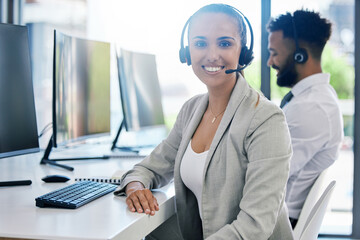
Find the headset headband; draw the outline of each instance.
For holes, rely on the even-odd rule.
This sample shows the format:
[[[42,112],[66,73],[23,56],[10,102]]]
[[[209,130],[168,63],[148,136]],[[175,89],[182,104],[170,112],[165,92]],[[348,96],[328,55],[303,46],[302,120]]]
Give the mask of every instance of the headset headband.
[[[244,64],[245,66],[241,68],[243,69],[248,65],[250,64],[253,57],[252,58],[253,44],[254,40],[253,39],[253,30],[249,20],[247,18],[241,11],[236,8],[226,4],[222,4],[222,5],[230,8],[236,12],[240,15],[243,20],[244,18],[246,23],[247,23],[250,33],[250,45],[248,49],[247,50],[249,54],[247,63]],[[185,32],[189,24],[195,13],[186,21],[186,22],[183,28],[181,36],[180,47],[180,61],[185,64],[186,60],[184,61],[183,62],[181,54],[185,54],[186,50],[186,48],[184,45],[184,38]],[[246,46],[242,46],[242,48],[247,46],[245,45]],[[188,65],[190,65],[189,62]]]
[[[295,49],[294,55],[293,57],[295,62],[300,63],[304,63],[307,61],[308,57],[306,50],[302,48],[300,48],[298,38],[297,31],[295,23],[295,19],[294,15],[291,15],[293,30],[294,39],[295,43],[296,51]]]

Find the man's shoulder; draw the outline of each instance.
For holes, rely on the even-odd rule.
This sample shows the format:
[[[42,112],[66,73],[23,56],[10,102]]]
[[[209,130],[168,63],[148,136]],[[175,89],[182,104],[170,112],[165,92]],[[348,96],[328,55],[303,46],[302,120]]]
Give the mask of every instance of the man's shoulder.
[[[300,92],[295,93],[292,102],[295,104],[291,104],[295,107],[294,105],[296,105],[296,107],[301,107],[301,105],[305,105],[303,106],[309,105],[315,108],[318,107],[329,108],[333,109],[334,108],[339,108],[339,101],[336,93],[332,86],[329,84],[317,84],[319,85],[314,85],[307,88]]]

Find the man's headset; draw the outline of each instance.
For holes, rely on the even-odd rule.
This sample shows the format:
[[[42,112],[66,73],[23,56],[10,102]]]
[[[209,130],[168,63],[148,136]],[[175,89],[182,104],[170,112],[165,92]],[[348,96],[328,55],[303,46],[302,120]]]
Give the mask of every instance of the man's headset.
[[[241,51],[239,59],[239,67],[236,69],[230,69],[225,71],[225,73],[229,74],[235,72],[239,72],[244,69],[250,64],[254,57],[253,56],[253,31],[250,22],[242,12],[234,7],[227,5],[223,4],[226,6],[234,10],[239,14],[241,18],[245,20],[249,28],[251,40],[250,41],[250,47],[244,46],[241,49]],[[191,60],[189,48],[188,46],[184,46],[184,37],[187,27],[193,16],[191,16],[186,22],[184,27],[182,31],[181,38],[179,54],[180,62],[183,63],[187,63],[187,65],[191,65]]]
[[[296,63],[302,64],[306,62],[308,58],[308,56],[307,52],[304,48],[300,48],[299,46],[297,32],[295,23],[295,19],[294,16],[291,16],[293,29],[295,45],[296,45],[296,49],[293,55],[293,58]]]

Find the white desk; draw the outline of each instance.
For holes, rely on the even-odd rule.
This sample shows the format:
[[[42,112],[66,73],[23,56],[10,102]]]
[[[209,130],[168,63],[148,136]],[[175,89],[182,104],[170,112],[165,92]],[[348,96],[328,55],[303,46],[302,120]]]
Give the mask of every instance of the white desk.
[[[32,186],[0,187],[0,238],[47,239],[114,239],[139,240],[145,236],[175,213],[173,184],[154,192],[161,209],[153,216],[130,212],[126,205],[124,197],[118,197],[110,193],[75,210],[51,208],[40,208],[35,206],[35,198],[49,192],[74,183],[74,178],[93,177],[110,177],[118,169],[128,170],[141,159],[123,159],[72,161],[63,162],[76,168],[73,172],[52,166],[38,164],[43,154],[39,153],[9,158],[0,159],[0,181],[27,179],[32,180]],[[65,183],[44,183],[40,178],[52,174],[59,174],[68,176],[72,179]]]

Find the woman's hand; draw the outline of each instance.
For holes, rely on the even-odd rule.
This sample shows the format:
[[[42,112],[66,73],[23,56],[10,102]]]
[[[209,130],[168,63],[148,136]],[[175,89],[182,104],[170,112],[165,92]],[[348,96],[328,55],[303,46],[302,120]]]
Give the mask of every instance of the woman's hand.
[[[127,204],[130,210],[130,211],[135,212],[143,213],[153,215],[151,216],[155,215],[155,211],[159,211],[159,207],[157,201],[157,200],[149,189],[145,189],[142,183],[138,182],[131,182],[126,186],[125,191],[127,196],[126,201]]]

